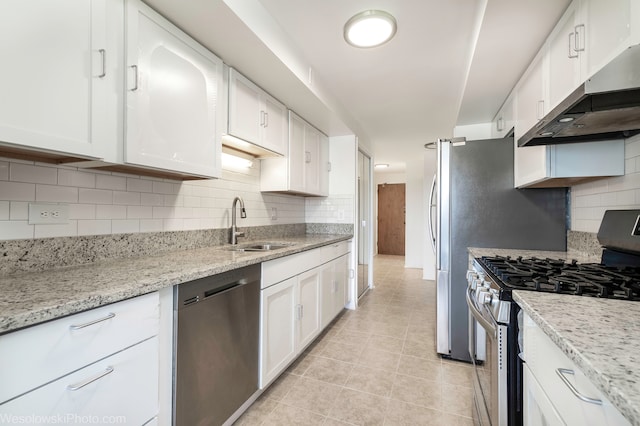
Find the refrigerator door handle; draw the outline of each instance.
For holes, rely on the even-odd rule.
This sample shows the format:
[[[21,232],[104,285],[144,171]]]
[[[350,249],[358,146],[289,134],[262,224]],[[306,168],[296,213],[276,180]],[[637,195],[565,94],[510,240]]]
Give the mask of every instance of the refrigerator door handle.
[[[434,174],[430,191],[429,200],[428,225],[429,234],[432,247],[434,254],[436,253],[436,240],[434,228],[434,224],[432,216],[433,209],[438,206],[434,200],[434,196],[436,193],[436,183],[437,174],[438,173]]]

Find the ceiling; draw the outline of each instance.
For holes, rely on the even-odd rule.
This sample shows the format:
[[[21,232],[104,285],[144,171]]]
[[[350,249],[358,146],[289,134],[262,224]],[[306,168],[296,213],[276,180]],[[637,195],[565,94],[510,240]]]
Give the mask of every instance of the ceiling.
[[[149,0],[148,3],[231,65],[235,67],[329,135],[355,133],[374,154],[376,162],[392,164],[387,172],[398,172],[411,158],[422,159],[423,144],[441,137],[451,137],[454,126],[490,122],[571,0],[276,0]],[[399,24],[396,36],[385,45],[370,49],[356,49],[343,40],[343,25],[353,15],[366,9],[381,9],[393,14]]]

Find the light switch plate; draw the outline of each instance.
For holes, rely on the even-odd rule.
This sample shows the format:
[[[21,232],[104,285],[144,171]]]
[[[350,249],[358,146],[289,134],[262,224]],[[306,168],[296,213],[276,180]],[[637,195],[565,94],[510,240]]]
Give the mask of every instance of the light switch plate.
[[[43,204],[29,203],[29,215],[28,224],[67,224],[69,220],[69,206],[65,204]]]
[[[271,209],[271,219],[273,220],[277,220],[277,208],[273,207]]]

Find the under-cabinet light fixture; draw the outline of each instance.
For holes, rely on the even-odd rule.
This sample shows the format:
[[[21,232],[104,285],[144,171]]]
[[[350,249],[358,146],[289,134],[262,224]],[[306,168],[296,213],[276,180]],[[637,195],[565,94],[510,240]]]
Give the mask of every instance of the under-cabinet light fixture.
[[[223,146],[221,155],[222,167],[229,169],[247,169],[253,167],[253,157],[250,156],[242,152]]]
[[[344,37],[347,42],[355,47],[364,48],[369,48],[381,45],[387,42],[395,35],[397,28],[396,20],[392,15],[386,12],[378,10],[366,10],[355,15],[348,20],[344,27]]]
[[[384,169],[389,167],[389,164],[381,163],[379,163],[374,165],[374,168],[379,169]]]

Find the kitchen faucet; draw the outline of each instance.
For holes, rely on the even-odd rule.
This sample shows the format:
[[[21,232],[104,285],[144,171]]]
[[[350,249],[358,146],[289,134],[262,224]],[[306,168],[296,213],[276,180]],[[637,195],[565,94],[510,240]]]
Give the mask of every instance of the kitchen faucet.
[[[237,238],[246,236],[244,232],[238,232],[236,222],[236,206],[238,201],[240,203],[241,213],[241,218],[246,218],[246,213],[243,200],[239,197],[235,197],[233,201],[232,208],[232,219],[231,234],[231,238],[230,243],[233,245],[237,244]]]

